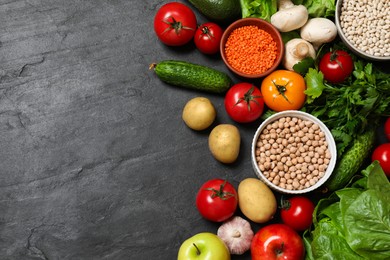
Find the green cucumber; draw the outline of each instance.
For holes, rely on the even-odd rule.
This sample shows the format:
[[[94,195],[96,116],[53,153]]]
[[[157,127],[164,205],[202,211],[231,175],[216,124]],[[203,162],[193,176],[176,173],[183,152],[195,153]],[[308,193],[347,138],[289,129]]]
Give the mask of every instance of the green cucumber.
[[[165,60],[167,61],[162,61],[156,64],[152,64],[150,68],[154,68],[156,74],[162,81],[172,85],[186,88],[208,92],[221,94],[226,92],[230,87],[232,85],[232,81],[228,75],[220,71],[201,65],[190,63],[185,61],[171,60]]]
[[[241,6],[239,0],[189,0],[190,3],[201,13],[211,20],[228,23],[241,17]]]
[[[325,182],[324,187],[325,187],[324,192],[332,192],[345,187],[351,179],[358,171],[362,166],[366,158],[370,154],[375,142],[375,129],[368,129],[366,132],[356,138],[353,142],[352,146],[343,154],[341,158],[336,164],[336,166],[329,179]]]

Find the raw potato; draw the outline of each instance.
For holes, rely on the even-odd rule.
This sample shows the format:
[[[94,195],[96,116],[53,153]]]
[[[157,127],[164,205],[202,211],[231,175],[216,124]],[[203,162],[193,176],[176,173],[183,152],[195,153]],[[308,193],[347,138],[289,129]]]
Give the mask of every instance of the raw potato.
[[[238,190],[239,207],[242,213],[249,219],[256,223],[264,223],[272,219],[277,209],[277,202],[274,194],[270,188],[264,183],[260,180],[255,178],[246,178],[239,183]]]
[[[187,102],[183,110],[182,118],[187,126],[192,129],[197,131],[204,130],[210,126],[214,121],[216,117],[216,110],[214,106],[211,101],[207,98],[203,97],[195,97]]]
[[[231,163],[235,162],[239,154],[241,140],[240,133],[237,127],[233,125],[229,124],[221,124],[214,127],[210,134],[208,141],[210,150],[215,159],[223,163]]]

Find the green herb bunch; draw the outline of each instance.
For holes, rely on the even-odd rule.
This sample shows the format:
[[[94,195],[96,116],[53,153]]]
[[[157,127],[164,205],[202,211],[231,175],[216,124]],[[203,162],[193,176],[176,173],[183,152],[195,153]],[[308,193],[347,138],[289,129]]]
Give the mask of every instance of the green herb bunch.
[[[331,85],[324,81],[324,76],[317,68],[309,68],[305,76],[307,87],[306,91],[307,99],[303,110],[317,117],[324,122],[331,131],[336,142],[339,156],[340,156],[356,137],[364,132],[370,127],[378,127],[381,117],[390,115],[390,75],[383,72],[376,67],[371,63],[362,61],[355,58],[353,74],[344,83]]]

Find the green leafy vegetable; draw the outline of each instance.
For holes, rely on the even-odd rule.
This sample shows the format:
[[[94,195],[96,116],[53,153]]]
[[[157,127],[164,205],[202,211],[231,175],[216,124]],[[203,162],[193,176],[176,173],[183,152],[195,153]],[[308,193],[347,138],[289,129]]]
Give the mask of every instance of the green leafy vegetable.
[[[315,68],[310,68],[305,76],[307,87],[306,91],[307,99],[305,104],[303,110],[314,115],[324,122],[331,131],[335,139],[339,154],[343,152],[357,136],[363,133],[373,124],[378,124],[381,117],[390,115],[390,76],[373,67],[372,63],[365,63],[361,60],[357,60],[354,65],[353,75],[344,83],[331,85],[325,82],[322,72]]]
[[[277,0],[266,0],[268,1],[262,0],[240,0],[240,2],[242,13],[242,18],[246,18],[251,17],[261,18],[269,22],[270,21],[270,17],[277,11]]]
[[[306,258],[308,260],[314,259],[318,260],[333,259],[390,259],[390,183],[380,166],[378,161],[375,161],[362,171],[363,177],[356,181],[350,186],[332,193],[329,198],[325,198],[319,201],[315,209],[313,217],[313,226],[311,230],[306,230],[303,236],[307,253]]]
[[[315,62],[313,58],[311,57],[306,57],[293,66],[293,70],[298,73],[302,75],[306,74],[310,68],[314,67]]]
[[[293,0],[293,3],[298,5],[301,4],[305,6],[308,10],[310,18],[311,17],[332,17],[335,15],[335,11],[336,7],[335,8],[336,1],[334,0]]]

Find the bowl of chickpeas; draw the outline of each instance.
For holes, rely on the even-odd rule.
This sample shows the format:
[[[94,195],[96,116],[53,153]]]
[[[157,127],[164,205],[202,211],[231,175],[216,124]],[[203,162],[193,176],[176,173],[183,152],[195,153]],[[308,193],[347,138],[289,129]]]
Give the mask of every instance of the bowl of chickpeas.
[[[314,191],[327,181],[334,169],[336,163],[337,155],[336,145],[333,137],[331,133],[324,123],[314,116],[308,113],[296,110],[287,110],[275,114],[264,120],[255,133],[252,143],[252,166],[257,176],[272,189],[281,193],[290,194],[300,194]]]
[[[335,18],[335,22],[338,32],[339,37],[350,50],[359,56],[363,58],[375,61],[390,61],[390,22],[389,18],[390,14],[390,0],[379,0],[375,1],[365,0],[338,0],[336,5]]]

